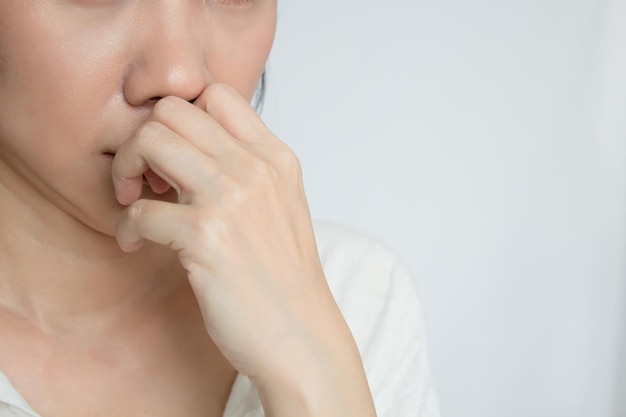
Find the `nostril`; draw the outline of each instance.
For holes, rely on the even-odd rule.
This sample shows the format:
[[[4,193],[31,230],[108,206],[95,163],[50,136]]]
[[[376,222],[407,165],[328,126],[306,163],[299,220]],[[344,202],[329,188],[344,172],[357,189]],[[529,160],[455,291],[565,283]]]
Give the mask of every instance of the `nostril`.
[[[149,102],[154,104],[160,100],[164,98],[164,96],[155,96],[149,100]],[[194,97],[193,99],[187,100],[186,101],[192,104],[196,101],[198,97]]]

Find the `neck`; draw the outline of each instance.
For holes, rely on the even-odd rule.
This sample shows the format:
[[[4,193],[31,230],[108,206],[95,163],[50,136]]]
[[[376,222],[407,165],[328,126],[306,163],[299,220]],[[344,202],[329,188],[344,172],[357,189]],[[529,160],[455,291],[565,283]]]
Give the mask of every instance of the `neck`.
[[[130,254],[121,252],[114,237],[88,227],[33,191],[22,187],[19,193],[3,179],[0,183],[0,315],[7,313],[47,331],[66,331],[72,328],[118,319],[131,312],[166,299],[184,284],[185,274],[177,259],[176,254],[168,248],[146,243],[140,251]]]

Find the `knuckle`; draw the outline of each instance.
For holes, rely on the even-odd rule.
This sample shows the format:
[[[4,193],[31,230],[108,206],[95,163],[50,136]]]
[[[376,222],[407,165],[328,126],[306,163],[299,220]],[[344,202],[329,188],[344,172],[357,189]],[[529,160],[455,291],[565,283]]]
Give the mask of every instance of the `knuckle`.
[[[253,158],[249,163],[249,172],[251,184],[257,185],[262,185],[268,183],[274,183],[279,181],[280,177],[280,170],[276,166],[265,160],[261,158]]]
[[[258,177],[262,178],[268,176],[271,172],[271,165],[264,160],[260,158],[252,158],[249,164],[251,171],[251,175],[254,177]]]
[[[192,232],[192,240],[194,245],[199,245],[196,247],[203,247],[207,248],[210,247],[221,246],[220,242],[224,242],[226,240],[227,228],[224,222],[221,222],[216,218],[205,213],[197,215]]]
[[[134,202],[127,208],[127,215],[130,220],[136,220],[141,217],[145,207],[145,202],[142,200],[138,200]]]
[[[238,206],[245,202],[247,193],[247,189],[229,175],[221,175],[218,179],[221,192],[221,198],[223,207],[225,207],[229,210],[234,210]]]
[[[294,170],[301,170],[301,164],[299,159],[295,153],[289,148],[286,146],[281,154],[282,159],[282,163],[288,168]]]
[[[223,171],[216,171],[213,175],[212,180],[217,186],[218,189],[223,191],[228,190],[236,186],[234,179],[227,173]]]
[[[283,145],[276,153],[276,162],[282,172],[284,172],[287,177],[292,178],[298,178],[302,176],[302,169],[300,161],[296,154],[287,146]]]

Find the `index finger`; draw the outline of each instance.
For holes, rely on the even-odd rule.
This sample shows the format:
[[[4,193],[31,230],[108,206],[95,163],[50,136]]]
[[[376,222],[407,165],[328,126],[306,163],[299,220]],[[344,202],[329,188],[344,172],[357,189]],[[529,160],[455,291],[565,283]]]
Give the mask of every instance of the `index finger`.
[[[194,103],[212,117],[236,139],[244,143],[255,144],[277,140],[267,128],[257,113],[243,97],[235,90],[227,84],[215,83],[207,87],[201,95]]]
[[[169,129],[158,122],[150,121],[142,126],[136,133],[119,148],[113,160],[112,169],[112,175],[117,201],[123,205],[129,205],[140,197],[143,185],[142,175],[151,168],[155,173],[175,189],[178,195],[179,202],[186,203],[209,183],[214,167],[210,160],[210,156],[204,154],[187,141],[181,138]]]

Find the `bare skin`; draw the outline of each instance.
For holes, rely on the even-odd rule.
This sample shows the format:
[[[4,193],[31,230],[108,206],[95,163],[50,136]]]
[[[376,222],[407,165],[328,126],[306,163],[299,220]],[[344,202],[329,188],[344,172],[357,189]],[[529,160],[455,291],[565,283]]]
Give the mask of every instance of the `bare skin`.
[[[276,0],[32,0],[0,2],[0,325],[0,368],[41,416],[221,416],[237,371],[251,378],[268,416],[375,416],[357,347],[327,285],[317,252],[297,158],[263,124],[249,104],[275,35]]]
[[[65,332],[43,332],[31,323],[4,315],[2,322],[2,334],[12,336],[3,341],[0,351],[1,368],[31,405],[43,416],[151,416],[222,416],[236,372],[220,353],[206,332],[192,293],[181,289],[178,295],[156,302],[149,308],[147,300],[140,300],[146,311],[140,312],[136,308],[128,312],[128,321],[121,323],[111,322],[107,328],[85,327]]]

